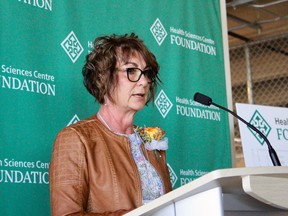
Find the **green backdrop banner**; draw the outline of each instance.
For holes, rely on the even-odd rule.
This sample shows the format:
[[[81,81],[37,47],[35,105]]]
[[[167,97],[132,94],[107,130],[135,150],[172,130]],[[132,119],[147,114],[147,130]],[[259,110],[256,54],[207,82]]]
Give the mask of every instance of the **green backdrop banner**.
[[[155,102],[136,115],[136,124],[143,126],[159,126],[164,129],[169,139],[168,160],[172,183],[174,189],[195,179],[210,171],[231,166],[230,136],[228,118],[227,114],[214,107],[204,107],[192,100],[196,91],[208,94],[219,104],[227,106],[227,94],[224,55],[221,17],[220,2],[216,0],[204,1],[200,0],[186,1],[173,0],[153,1],[129,0],[125,1],[117,0],[102,1],[88,0],[84,1],[72,0],[1,0],[0,28],[0,104],[0,215],[50,215],[48,170],[53,142],[56,135],[66,125],[72,124],[97,112],[98,106],[83,86],[81,70],[84,63],[85,56],[89,51],[96,36],[115,33],[120,34],[136,32],[156,56],[161,68],[159,73],[163,83],[158,89]]]

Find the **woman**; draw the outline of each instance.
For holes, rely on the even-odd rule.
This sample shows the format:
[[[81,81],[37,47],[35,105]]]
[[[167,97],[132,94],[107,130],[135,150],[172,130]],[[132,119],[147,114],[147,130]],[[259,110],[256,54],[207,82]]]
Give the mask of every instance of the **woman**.
[[[53,148],[52,158],[49,171],[50,181],[51,207],[52,215],[122,215],[172,190],[166,160],[166,152],[167,146],[147,150],[142,142],[147,141],[147,133],[143,135],[145,128],[140,130],[133,123],[135,113],[143,108],[149,101],[154,99],[155,90],[159,81],[158,74],[159,66],[154,56],[133,32],[131,35],[115,35],[96,38],[94,42],[94,48],[86,58],[86,62],[83,68],[84,85],[100,104],[100,107],[97,114],[87,119],[65,128],[57,136]],[[162,138],[163,132],[159,127],[155,137]]]

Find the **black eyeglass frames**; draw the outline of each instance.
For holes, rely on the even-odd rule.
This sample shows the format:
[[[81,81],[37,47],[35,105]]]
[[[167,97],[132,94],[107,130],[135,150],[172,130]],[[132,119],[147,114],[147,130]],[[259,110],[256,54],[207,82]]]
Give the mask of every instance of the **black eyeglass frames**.
[[[149,81],[150,82],[154,82],[156,78],[156,73],[152,70],[150,69],[142,70],[139,68],[134,67],[132,68],[121,69],[121,70],[126,71],[128,80],[132,82],[138,82],[143,74]]]

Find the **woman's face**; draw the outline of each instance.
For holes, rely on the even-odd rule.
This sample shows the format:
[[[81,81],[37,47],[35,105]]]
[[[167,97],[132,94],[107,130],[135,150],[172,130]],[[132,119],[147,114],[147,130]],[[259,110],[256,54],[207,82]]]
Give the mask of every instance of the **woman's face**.
[[[136,112],[144,107],[147,101],[150,85],[150,83],[146,76],[142,75],[140,79],[136,82],[132,82],[128,79],[126,70],[129,68],[138,68],[144,71],[148,69],[146,63],[141,55],[135,53],[125,62],[121,61],[117,63],[116,71],[118,78],[118,82],[115,89],[113,96],[116,105],[121,109],[125,111],[132,111]]]

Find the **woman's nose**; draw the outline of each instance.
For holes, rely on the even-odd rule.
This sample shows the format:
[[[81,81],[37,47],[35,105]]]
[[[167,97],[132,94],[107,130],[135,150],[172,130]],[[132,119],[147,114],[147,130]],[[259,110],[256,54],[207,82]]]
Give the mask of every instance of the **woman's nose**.
[[[146,77],[148,76],[146,76],[143,74],[142,74],[138,82],[140,84],[144,85],[145,86],[149,84],[150,82],[150,80]]]

